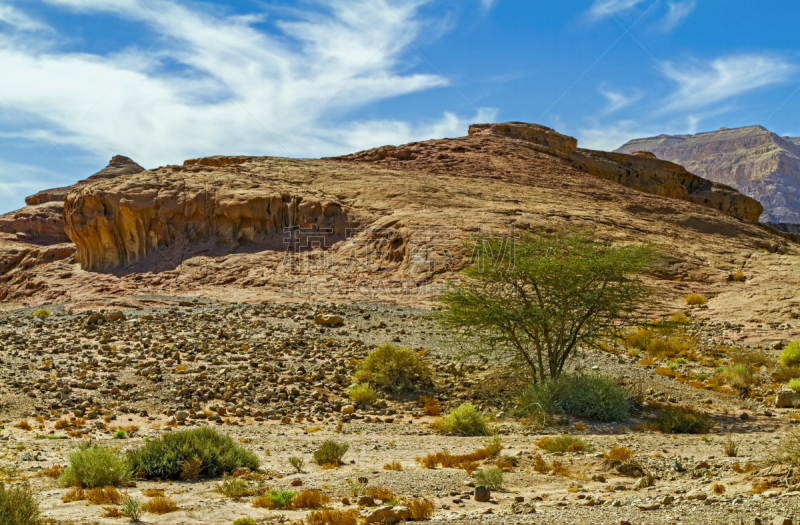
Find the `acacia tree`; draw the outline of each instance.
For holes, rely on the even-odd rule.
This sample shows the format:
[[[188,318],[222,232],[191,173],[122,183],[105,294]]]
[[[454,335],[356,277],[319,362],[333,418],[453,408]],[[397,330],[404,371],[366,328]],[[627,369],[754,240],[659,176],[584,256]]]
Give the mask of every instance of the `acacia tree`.
[[[639,278],[651,268],[655,252],[647,245],[614,246],[582,233],[570,232],[551,236],[526,233],[513,242],[490,236],[479,237],[469,246],[473,254],[473,263],[464,270],[466,280],[451,287],[438,298],[444,308],[436,316],[448,328],[477,344],[473,353],[494,355],[511,365],[529,367],[533,382],[543,382],[560,374],[569,360],[580,350],[599,346],[600,342],[620,333],[620,328],[640,323],[639,309],[652,294],[652,289]]]

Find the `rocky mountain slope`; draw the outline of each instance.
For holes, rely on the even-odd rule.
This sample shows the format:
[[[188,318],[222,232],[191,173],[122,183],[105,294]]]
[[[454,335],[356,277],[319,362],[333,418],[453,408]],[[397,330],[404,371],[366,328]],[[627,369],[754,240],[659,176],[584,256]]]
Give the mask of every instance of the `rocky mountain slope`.
[[[467,137],[388,146],[333,159],[305,160],[262,157],[211,157],[80,185],[65,196],[64,225],[72,244],[58,245],[58,261],[42,264],[41,246],[10,236],[0,247],[4,268],[0,277],[0,297],[10,304],[68,303],[85,307],[108,305],[133,307],[152,296],[177,296],[248,302],[276,298],[284,300],[360,300],[427,305],[439,287],[466,263],[461,241],[481,231],[509,232],[588,228],[615,242],[645,241],[657,245],[665,255],[662,270],[655,276],[667,303],[695,290],[720,296],[708,307],[760,325],[767,303],[770,321],[782,326],[800,315],[800,299],[785,293],[800,281],[794,262],[796,245],[756,225],[762,206],[729,187],[699,178],[676,164],[644,156],[581,150],[574,139],[537,125],[510,123],[472,126]],[[739,270],[751,273],[747,287],[730,288],[728,277]],[[785,303],[771,300],[775,295],[786,296]]]
[[[616,151],[621,153],[650,152],[660,159],[668,160],[683,166],[692,173],[713,181],[729,185],[761,202],[765,209],[760,221],[771,223],[800,223],[800,138],[781,137],[760,126],[748,126],[734,129],[722,128],[718,131],[688,135],[667,135],[631,140]]]

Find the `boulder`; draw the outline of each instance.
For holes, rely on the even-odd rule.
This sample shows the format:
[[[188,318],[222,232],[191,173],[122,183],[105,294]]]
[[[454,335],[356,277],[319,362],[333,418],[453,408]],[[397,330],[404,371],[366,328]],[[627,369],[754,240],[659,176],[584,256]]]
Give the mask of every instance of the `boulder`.
[[[778,408],[792,408],[800,406],[800,392],[786,389],[778,392],[776,396],[775,406]]]
[[[339,326],[344,324],[344,320],[341,316],[332,314],[318,314],[314,320],[316,325],[327,326]]]
[[[474,497],[476,502],[488,502],[491,498],[491,491],[486,486],[482,485],[475,486]]]
[[[365,523],[378,523],[393,524],[412,519],[412,513],[409,508],[402,506],[382,506],[370,511],[365,511],[362,513]]]

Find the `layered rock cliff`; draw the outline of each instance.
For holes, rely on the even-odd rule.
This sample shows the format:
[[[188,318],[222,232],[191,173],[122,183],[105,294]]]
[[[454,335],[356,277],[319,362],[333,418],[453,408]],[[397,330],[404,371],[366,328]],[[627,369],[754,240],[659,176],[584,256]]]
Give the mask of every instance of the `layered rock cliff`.
[[[616,151],[623,153],[638,151],[652,152],[659,158],[680,164],[692,173],[713,181],[729,185],[761,202],[765,209],[759,220],[770,223],[800,223],[800,140],[796,138],[780,137],[759,125],[732,129],[723,128],[717,131],[692,135],[661,135],[656,137],[637,139],[628,142]]]

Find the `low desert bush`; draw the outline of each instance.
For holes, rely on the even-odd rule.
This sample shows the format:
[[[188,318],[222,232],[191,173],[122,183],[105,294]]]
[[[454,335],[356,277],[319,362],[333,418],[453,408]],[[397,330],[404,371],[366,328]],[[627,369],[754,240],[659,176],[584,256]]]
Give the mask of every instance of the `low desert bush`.
[[[109,518],[113,519],[122,518],[126,516],[119,507],[109,506],[107,507],[103,507],[103,514],[101,514],[101,518]]]
[[[349,446],[347,443],[341,443],[329,440],[322,443],[318,449],[313,454],[313,459],[316,464],[321,465],[325,465],[332,464],[337,465],[341,464],[342,458],[348,450]]]
[[[33,429],[33,428],[27,420],[22,420],[20,421],[14,425],[14,428],[20,429],[22,430],[29,431]]]
[[[497,459],[495,463],[496,467],[503,471],[509,471],[515,466],[513,458],[507,457],[502,457]]]
[[[642,351],[647,349],[650,342],[654,337],[654,334],[651,330],[645,329],[640,329],[629,334],[626,338],[626,344],[628,348],[634,348]]]
[[[102,487],[117,484],[130,476],[130,472],[124,457],[119,454],[113,449],[97,445],[83,445],[69,454],[69,465],[58,479],[59,485],[66,487],[78,487],[87,488]]]
[[[783,349],[779,357],[780,364],[785,367],[791,367],[800,366],[800,341],[793,341]]]
[[[415,498],[413,499],[409,499],[403,500],[402,505],[407,507],[411,511],[413,520],[416,521],[421,521],[426,520],[432,516],[435,508],[434,504],[431,500],[424,498]]]
[[[145,512],[143,503],[138,498],[128,497],[122,502],[122,513],[135,523],[140,521],[142,515]]]
[[[609,451],[604,453],[605,460],[618,461],[626,461],[632,458],[634,454],[632,450],[624,446],[612,447]]]
[[[649,421],[647,426],[651,429],[665,433],[676,433],[703,434],[708,432],[713,426],[713,422],[709,416],[703,413],[687,407],[660,408]]]
[[[478,470],[474,473],[475,481],[476,485],[483,485],[491,490],[495,490],[499,488],[503,485],[503,473],[498,467],[486,467],[485,468]]]
[[[337,509],[325,508],[318,511],[312,511],[306,518],[305,523],[308,525],[357,525],[360,519],[360,514],[358,509],[339,510]]]
[[[255,519],[251,517],[242,517],[235,519],[232,523],[232,525],[257,525],[257,523]]]
[[[800,466],[800,430],[796,429],[792,429],[784,434],[775,450],[770,453],[771,458],[774,462],[790,464],[794,466]]]
[[[751,486],[751,492],[755,494],[761,494],[769,489],[769,484],[764,481],[754,481]]]
[[[377,500],[381,500],[383,502],[387,502],[393,500],[395,497],[394,493],[391,490],[381,486],[369,486],[364,489],[363,494]]]
[[[48,310],[44,308],[40,308],[42,309],[38,309],[31,314],[41,319],[43,319],[51,315],[52,313]]]
[[[7,488],[0,482],[0,525],[38,525],[40,522],[40,510],[34,496],[34,489],[26,482]]]
[[[292,502],[292,507],[296,509],[318,509],[324,507],[330,503],[330,497],[326,494],[317,490],[305,490],[298,493],[297,494]]]
[[[428,361],[412,350],[390,344],[384,344],[379,346],[368,355],[358,366],[354,376],[357,381],[370,383],[376,387],[396,393],[403,393],[412,391],[420,386],[431,384],[432,373]]]
[[[247,482],[238,478],[226,476],[224,476],[222,481],[214,490],[232,499],[237,500],[249,494]]]
[[[628,392],[611,379],[600,375],[562,375],[555,379],[543,383],[529,384],[524,390],[520,400],[521,409],[526,415],[545,414],[562,414],[587,420],[604,422],[623,421],[630,417],[633,404]]]
[[[715,494],[720,495],[726,492],[726,487],[722,484],[714,483],[712,486],[712,490]]]
[[[277,509],[285,508],[290,506],[297,495],[296,491],[287,490],[279,488],[272,488],[265,495],[269,501],[268,508]]]
[[[373,405],[377,400],[377,396],[375,391],[371,385],[367,382],[352,385],[349,390],[348,394],[351,400],[357,404],[362,405]]]
[[[755,380],[754,372],[751,366],[744,363],[734,363],[727,367],[724,367],[720,374],[721,377],[734,387],[740,389],[748,389],[754,384]]]
[[[144,508],[147,512],[155,514],[164,514],[180,510],[172,498],[164,496],[158,496],[151,499],[144,504]]]
[[[735,473],[748,473],[753,471],[756,467],[751,461],[747,461],[744,465],[738,462],[731,465],[731,470]]]
[[[706,304],[707,300],[705,296],[698,294],[694,293],[686,296],[685,301],[687,305],[702,305]]]
[[[775,370],[771,375],[773,381],[780,383],[786,382],[796,378],[800,378],[800,366],[792,366],[788,367],[784,366],[778,366]]]
[[[399,471],[403,470],[402,465],[401,463],[395,460],[393,460],[393,461],[384,465],[383,468],[385,470]]]
[[[83,491],[83,499],[95,505],[119,504],[123,499],[123,494],[118,491],[114,486],[107,486],[102,488],[97,487]]]
[[[738,457],[739,442],[728,435],[722,444],[725,456],[730,457]]]
[[[745,282],[747,279],[746,275],[742,272],[740,271],[734,273],[730,275],[729,276],[728,280],[731,282]]]
[[[420,404],[422,404],[424,414],[430,416],[436,416],[442,413],[442,409],[439,403],[438,399],[428,396],[421,396],[419,399]]]
[[[288,463],[294,468],[296,472],[300,473],[303,471],[304,465],[304,461],[302,458],[298,457],[291,457],[288,459]]]
[[[65,468],[61,465],[55,465],[51,467],[37,472],[36,477],[49,477],[54,479],[59,477],[64,472]]]
[[[795,391],[800,391],[800,378],[792,378],[787,384],[788,388]]]
[[[425,468],[433,469],[437,466],[441,466],[444,468],[462,468],[463,463],[470,463],[480,461],[489,458],[489,452],[485,449],[478,449],[471,453],[460,455],[453,455],[448,451],[443,451],[416,458],[416,461],[420,463]]]
[[[182,465],[188,460],[195,458],[201,462],[198,475],[212,478],[217,477],[241,467],[245,467],[253,470],[257,469],[260,463],[256,455],[241,446],[229,436],[208,427],[199,428],[168,433],[149,441],[142,447],[128,452],[128,459],[132,469],[141,469],[149,478],[170,479],[178,479],[181,475]]]
[[[500,436],[495,435],[488,439],[484,442],[484,446],[489,455],[489,457],[494,458],[498,456],[504,448]]]
[[[190,481],[198,480],[199,479],[203,461],[196,457],[192,457],[183,461],[180,466],[180,479]]]
[[[594,452],[594,448],[589,444],[580,438],[575,436],[567,435],[562,435],[555,437],[543,437],[536,442],[537,446],[548,453],[563,452],[585,452],[590,453]]]
[[[454,409],[442,419],[438,419],[430,425],[435,429],[442,432],[466,436],[487,436],[492,433],[488,422],[485,416],[470,403],[465,403]]]

